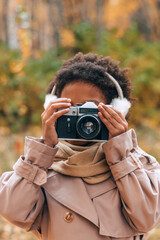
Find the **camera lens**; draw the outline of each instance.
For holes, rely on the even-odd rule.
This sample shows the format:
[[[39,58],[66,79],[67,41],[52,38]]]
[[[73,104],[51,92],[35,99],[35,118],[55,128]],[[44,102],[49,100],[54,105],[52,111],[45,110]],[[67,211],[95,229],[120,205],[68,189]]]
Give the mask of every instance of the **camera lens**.
[[[77,131],[80,136],[81,137],[88,140],[95,138],[96,138],[100,131],[101,127],[101,123],[99,119],[96,116],[92,115],[86,114],[82,116],[78,119],[76,127]]]
[[[87,121],[81,124],[82,131],[83,130],[86,134],[90,134],[94,132],[95,128],[96,127],[94,123],[90,121],[91,122]]]

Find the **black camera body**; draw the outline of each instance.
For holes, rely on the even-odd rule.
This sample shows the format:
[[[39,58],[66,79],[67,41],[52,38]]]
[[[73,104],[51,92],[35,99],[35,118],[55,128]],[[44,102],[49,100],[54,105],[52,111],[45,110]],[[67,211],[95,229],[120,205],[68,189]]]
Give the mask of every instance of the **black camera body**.
[[[56,125],[56,130],[58,135],[58,139],[69,140],[87,141],[98,142],[103,142],[109,139],[108,138],[109,133],[106,127],[102,122],[98,116],[98,111],[99,113],[97,106],[94,102],[87,102],[84,104],[79,104],[78,103],[76,107],[70,106],[70,111],[59,118],[58,119]]]

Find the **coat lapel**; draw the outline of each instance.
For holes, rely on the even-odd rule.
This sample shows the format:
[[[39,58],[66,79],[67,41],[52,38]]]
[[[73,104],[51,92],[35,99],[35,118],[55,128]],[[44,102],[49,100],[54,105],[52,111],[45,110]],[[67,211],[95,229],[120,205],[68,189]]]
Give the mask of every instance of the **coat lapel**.
[[[62,204],[68,208],[72,209],[74,211],[89,220],[97,226],[98,226],[98,217],[94,206],[88,194],[84,184],[81,178],[77,178],[68,176],[63,176],[62,174],[56,173],[54,171],[54,175],[49,176],[46,184],[43,185],[43,187],[54,199]]]

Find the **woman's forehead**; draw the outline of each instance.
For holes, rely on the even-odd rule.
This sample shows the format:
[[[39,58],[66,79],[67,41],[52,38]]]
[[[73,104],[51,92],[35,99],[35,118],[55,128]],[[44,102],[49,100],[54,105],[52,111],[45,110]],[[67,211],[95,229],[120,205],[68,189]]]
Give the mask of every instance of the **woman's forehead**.
[[[92,84],[86,82],[78,81],[79,82],[75,82],[67,84],[63,89],[61,93],[61,97],[64,97],[71,98],[73,104],[74,103],[83,103],[87,101],[93,101],[96,103],[103,102],[107,101],[105,99],[105,97],[101,89],[100,89],[96,86]]]

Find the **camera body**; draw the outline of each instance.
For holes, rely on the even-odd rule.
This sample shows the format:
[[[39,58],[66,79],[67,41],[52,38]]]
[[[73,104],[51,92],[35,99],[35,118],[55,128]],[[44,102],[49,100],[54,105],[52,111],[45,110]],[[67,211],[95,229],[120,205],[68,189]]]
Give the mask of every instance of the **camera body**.
[[[87,102],[84,104],[79,104],[78,103],[76,107],[72,106],[70,107],[70,111],[59,118],[58,119],[56,125],[56,129],[58,136],[59,139],[68,140],[88,141],[97,142],[103,142],[109,139],[108,138],[109,133],[106,127],[102,122],[98,116],[98,111],[99,113],[97,106],[94,102]]]

